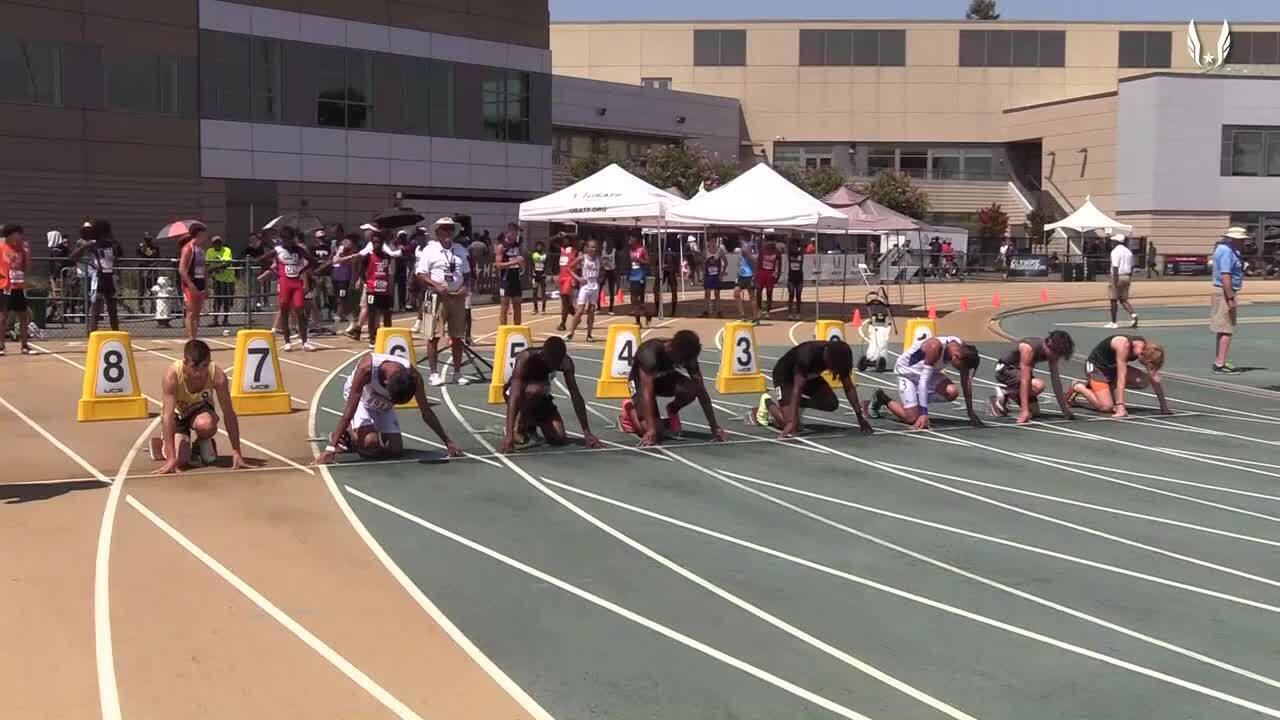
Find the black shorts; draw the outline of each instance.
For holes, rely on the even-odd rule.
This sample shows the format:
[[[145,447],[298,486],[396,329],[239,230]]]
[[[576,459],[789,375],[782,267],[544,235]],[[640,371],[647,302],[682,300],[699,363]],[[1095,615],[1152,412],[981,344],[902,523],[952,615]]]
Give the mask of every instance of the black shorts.
[[[1001,363],[997,363],[994,376],[996,383],[1011,391],[1016,391],[1020,389],[1021,382],[1020,365],[1008,365]]]
[[[642,302],[645,294],[646,284],[644,281],[630,281],[629,286],[633,302]]]
[[[393,297],[388,293],[367,293],[367,305],[374,310],[385,311],[391,311],[393,306]]]
[[[682,383],[689,379],[679,373],[670,373],[654,378],[654,397],[674,397],[679,390]],[[633,374],[628,381],[628,387],[633,401],[639,402],[640,398],[639,374]]]
[[[536,287],[545,288],[546,272],[539,272],[535,271],[533,274],[533,286]]]
[[[176,430],[177,434],[185,436],[190,435],[195,418],[202,414],[207,413],[213,415],[216,421],[217,416],[212,405],[206,402],[202,402],[188,408],[186,412],[177,414],[177,419]]]
[[[736,289],[752,289],[755,287],[753,278],[748,276],[749,277],[738,276],[736,283]]]
[[[829,396],[834,400],[834,392],[825,378],[808,379],[800,389],[800,396],[802,400],[812,400],[825,399]],[[794,388],[794,384],[780,384],[775,380],[778,402],[784,406],[788,406],[791,401]]]
[[[114,299],[117,293],[116,286],[114,280],[114,275],[110,273],[99,273],[96,277],[96,287],[94,299]]]
[[[510,274],[502,276],[500,287],[501,295],[505,297],[520,298],[523,294],[523,287],[521,277],[517,274]]]
[[[795,272],[793,273],[789,273],[788,278],[788,286],[794,288],[799,288],[804,286],[804,279],[803,272]]]
[[[25,312],[28,308],[28,303],[24,289],[0,290],[0,312]],[[1,327],[0,331],[4,331]]]
[[[519,409],[521,424],[526,427],[536,427],[545,422],[555,420],[561,416],[552,396],[548,391],[531,396],[527,395],[524,399],[524,406]],[[504,386],[503,393],[504,400],[509,402],[510,396],[510,382]]]

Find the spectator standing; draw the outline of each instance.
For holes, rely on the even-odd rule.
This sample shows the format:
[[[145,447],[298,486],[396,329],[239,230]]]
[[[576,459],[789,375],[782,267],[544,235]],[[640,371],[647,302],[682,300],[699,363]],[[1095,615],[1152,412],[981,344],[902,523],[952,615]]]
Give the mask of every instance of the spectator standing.
[[[1237,296],[1243,286],[1243,263],[1240,253],[1241,243],[1250,236],[1242,227],[1230,227],[1216,245],[1212,257],[1213,289],[1211,298],[1210,326],[1216,337],[1216,355],[1211,371],[1217,374],[1234,374],[1241,372],[1228,361],[1229,349],[1237,322]]]
[[[500,325],[506,325],[510,314],[515,325],[520,325],[522,321],[523,289],[523,276],[526,263],[518,227],[512,223],[507,225],[507,230],[500,238],[500,243],[495,252],[495,267],[498,272],[498,286],[500,298]]]
[[[113,237],[110,223],[104,220],[93,221],[88,236],[93,239],[85,239],[69,256],[70,263],[76,263],[82,255],[88,254],[91,274],[91,298],[89,311],[90,317],[89,329],[91,333],[98,329],[99,315],[105,308],[113,331],[119,331],[117,288],[115,264],[122,254],[118,252],[119,244]]]
[[[307,248],[314,263],[307,276],[310,282],[309,296],[309,320],[315,322],[329,322],[333,320],[335,306],[334,287],[332,276],[332,267],[333,248],[324,230],[317,230],[313,235],[311,244]],[[328,316],[322,316],[322,309]]]
[[[208,295],[204,248],[204,235],[207,229],[204,225],[195,222],[190,229],[191,233],[182,242],[180,248],[178,272],[185,299],[185,326],[189,340],[196,339],[199,325],[199,318]]]
[[[266,268],[264,260],[266,252],[263,246],[263,240],[260,233],[251,233],[248,239],[247,245],[242,257],[247,261],[247,274],[250,278]],[[258,291],[255,306],[260,311],[268,300],[268,294],[270,290],[270,278],[256,284]],[[247,287],[247,295],[251,295],[251,288]],[[250,297],[246,302],[254,298]]]
[[[337,263],[336,258],[353,255],[356,251],[357,234],[351,233],[340,239],[334,246],[331,258],[331,281],[334,291],[335,333],[339,331],[341,323],[351,318],[358,293],[353,282],[353,269],[350,263]]]
[[[486,277],[489,270],[488,258],[493,247],[489,233],[486,229],[481,235],[472,240],[467,249],[469,256],[469,261],[474,277]],[[508,225],[508,232],[512,232],[513,228],[518,234],[518,227],[513,223]]]
[[[470,291],[469,252],[454,243],[454,235],[459,228],[451,217],[442,217],[435,222],[433,228],[438,242],[427,246],[425,256],[426,283],[435,294],[434,313],[429,323],[430,339],[428,346],[428,360],[431,371],[430,384],[436,387],[449,382],[449,365],[438,371],[438,342],[441,336],[446,334],[450,340],[456,380],[460,385],[470,382],[462,373],[462,341],[465,335],[465,297]]]
[[[205,258],[209,273],[213,281],[213,306],[214,326],[230,326],[229,320],[236,282],[232,251],[220,235],[213,235],[209,249],[205,250]]]
[[[32,350],[28,343],[28,306],[25,294],[25,276],[30,266],[30,252],[25,241],[22,227],[18,225],[5,225],[0,231],[0,292],[0,356],[5,354],[4,344],[8,330],[8,324],[10,313],[16,316],[21,354],[30,354]]]
[[[408,294],[408,284],[412,262],[412,257],[405,253],[412,250],[409,238],[409,232],[400,229],[395,235],[392,245],[394,249],[400,253],[395,263],[395,296],[397,309],[402,312],[413,306]]]
[[[607,294],[610,314],[616,314],[615,307],[616,295],[619,289],[619,278],[617,266],[617,243],[611,238],[605,242],[605,248],[601,253],[602,287]],[[535,300],[535,315],[536,313],[536,298]]]
[[[1115,244],[1110,255],[1110,281],[1109,285],[1110,303],[1110,322],[1104,326],[1108,329],[1118,328],[1117,319],[1118,306],[1122,306],[1130,315],[1130,328],[1138,328],[1139,318],[1129,300],[1129,296],[1134,260],[1133,254],[1127,246],[1127,237],[1122,234],[1115,234],[1110,238]]]

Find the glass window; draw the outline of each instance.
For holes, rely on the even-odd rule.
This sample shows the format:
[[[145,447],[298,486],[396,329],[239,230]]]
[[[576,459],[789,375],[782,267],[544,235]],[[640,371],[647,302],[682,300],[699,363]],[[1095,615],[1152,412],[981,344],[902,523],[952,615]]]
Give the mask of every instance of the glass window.
[[[488,139],[512,142],[527,142],[530,136],[529,123],[530,92],[529,88],[530,74],[526,72],[492,69],[483,81],[481,90],[483,130]]]
[[[1280,132],[1267,132],[1265,136],[1266,152],[1266,174],[1269,176],[1280,176]]]
[[[710,66],[719,65],[720,46],[719,31],[713,30],[694,30],[694,64],[698,66]]]
[[[826,31],[820,30],[810,30],[800,29],[799,34],[799,65],[804,66],[817,66],[825,63],[825,37]]]
[[[964,160],[964,177],[973,180],[983,180],[994,179],[994,164],[993,157],[989,154],[981,154],[970,152],[966,152]]]
[[[0,45],[0,101],[53,105],[62,105],[62,51],[60,46],[50,43],[28,41],[17,38],[6,38]]]
[[[253,38],[249,44],[248,49],[252,56],[248,58],[251,69],[252,119],[259,122],[277,122],[281,120],[282,112],[283,54],[281,44],[278,40],[259,38]]]
[[[1230,64],[1247,64],[1251,63],[1251,56],[1253,36],[1258,33],[1244,32],[1233,32],[1231,35],[1231,46],[1228,52],[1227,62]]]
[[[1252,47],[1251,64],[1280,64],[1280,34],[1269,32],[1254,33]]]
[[[977,30],[961,30],[959,40],[959,65],[970,67],[980,67],[986,65],[986,48],[985,31]]]
[[[875,66],[880,64],[879,60],[880,44],[879,33],[874,30],[855,30],[853,41],[853,64],[860,66]]]
[[[553,163],[558,165],[568,163],[572,158],[572,135],[556,132],[553,136]]]
[[[212,41],[213,69],[214,77],[207,80],[214,85],[214,107],[208,109],[216,117],[239,120],[250,119],[251,96],[249,39],[245,36],[217,33]]]
[[[1012,32],[1005,30],[995,30],[986,32],[986,65],[992,67],[1010,67],[1012,56]]]
[[[576,158],[585,158],[591,156],[595,150],[593,141],[591,136],[576,134],[571,137],[570,144],[571,148],[570,153],[571,157]]]
[[[957,179],[962,177],[962,159],[960,153],[950,154],[940,154],[935,152],[932,156],[932,178],[940,180],[953,179]]]
[[[1257,176],[1262,174],[1263,142],[1264,134],[1259,131],[1236,131],[1233,136],[1232,151],[1232,176]]]
[[[1152,68],[1171,68],[1172,46],[1172,34],[1168,32],[1153,32],[1145,33],[1146,40],[1145,67]]]
[[[853,61],[853,31],[834,30],[825,32],[825,64],[829,66],[850,66]]]
[[[178,59],[174,57],[109,49],[104,52],[103,60],[107,109],[129,112],[175,114],[179,112],[179,84]]]
[[[1011,32],[1011,41],[1012,55],[1011,64],[1015,67],[1036,67],[1039,63],[1039,36],[1038,32],[1020,31]]]
[[[1139,68],[1146,67],[1146,37],[1147,33],[1139,31],[1120,31],[1119,36],[1119,46],[1118,67],[1125,68]]]
[[[873,177],[879,174],[883,171],[892,171],[896,170],[896,150],[891,147],[871,148],[868,158],[867,174]]]
[[[671,78],[646,77],[641,80],[642,86],[650,88],[667,90],[671,89]]]
[[[879,66],[905,66],[905,30],[878,30],[877,34],[879,43]]]
[[[746,66],[746,30],[721,30],[720,34],[721,40],[721,51],[720,64],[727,66]]]
[[[1039,53],[1039,67],[1065,67],[1065,31],[1038,31]]]
[[[332,48],[325,48],[316,53],[315,68],[318,85],[317,110],[317,124],[324,127],[369,128],[372,122],[373,62],[370,53]]]
[[[402,104],[402,130],[418,134],[429,134],[431,125],[430,114],[433,101],[431,68],[428,60],[407,57],[401,59],[400,81]]]
[[[433,59],[430,63],[430,113],[429,134],[440,137],[452,137],[455,133],[455,94],[454,67],[452,63]]]
[[[899,167],[900,171],[914,178],[926,178],[928,166],[928,153],[924,150],[902,150],[900,156],[900,162]]]
[[[699,66],[745,66],[746,30],[694,30],[694,63]]]

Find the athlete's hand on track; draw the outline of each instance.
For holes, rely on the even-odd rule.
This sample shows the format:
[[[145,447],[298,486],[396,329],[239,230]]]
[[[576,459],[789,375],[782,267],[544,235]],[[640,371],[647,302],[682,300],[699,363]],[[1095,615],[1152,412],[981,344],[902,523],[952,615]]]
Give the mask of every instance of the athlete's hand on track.
[[[718,442],[727,442],[727,432],[722,428],[717,426],[717,427],[711,429],[711,433],[713,441]]]
[[[655,446],[658,442],[658,435],[656,430],[648,430],[642,437],[639,447],[650,447]]]
[[[177,459],[176,459],[166,461],[161,467],[152,474],[159,475],[174,474],[183,472]]]
[[[1017,419],[1017,424],[1026,424],[1032,419],[1029,411],[1023,409],[1020,413]],[[1068,414],[1068,420],[1070,417]]]
[[[451,458],[456,458],[463,457],[465,454],[463,450],[452,441],[446,441],[446,448],[447,456]]]
[[[782,430],[780,434],[780,438],[785,439],[794,438],[797,434],[799,429],[797,423],[793,422],[787,424]]]
[[[873,434],[874,430],[866,415],[858,416],[858,422],[860,431],[865,434]]]
[[[583,438],[585,447],[592,449],[598,449],[603,447],[602,443],[593,433],[585,432]]]
[[[514,438],[505,435],[497,450],[498,454],[509,454],[515,449],[515,442]]]
[[[915,430],[926,430],[931,429],[931,423],[928,415],[922,414],[915,421],[911,427]]]
[[[249,466],[245,462],[241,452],[237,451],[232,451],[231,469],[234,470],[243,469]]]
[[[1122,418],[1128,415],[1126,408],[1124,404],[1115,405],[1115,409],[1113,415],[1116,418]]]
[[[311,465],[316,466],[331,464],[336,460],[336,451],[332,451],[326,450],[319,455]]]
[[[971,427],[979,428],[984,427],[984,424],[979,417],[975,414],[969,416],[969,422]]]

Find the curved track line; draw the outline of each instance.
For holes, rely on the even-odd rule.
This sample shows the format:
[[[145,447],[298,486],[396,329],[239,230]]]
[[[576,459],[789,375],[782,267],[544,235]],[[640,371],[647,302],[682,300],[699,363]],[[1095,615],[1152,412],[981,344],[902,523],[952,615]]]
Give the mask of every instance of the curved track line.
[[[112,536],[117,508],[128,471],[142,446],[146,443],[164,416],[158,414],[143,430],[124,458],[110,487],[98,538],[95,560],[94,587],[94,610],[95,650],[101,711],[103,720],[118,720],[122,717],[117,680],[114,664],[109,597],[109,571]]]
[[[361,538],[372,553],[405,591],[449,637],[535,720],[554,720],[552,716],[479,649],[421,590],[404,572],[386,552],[354,512],[336,483],[328,466],[320,465],[318,469],[335,502],[357,535]],[[313,397],[309,412],[308,429],[310,436],[316,436],[317,410],[322,392],[342,370],[364,355],[354,357],[333,369],[320,383]],[[318,457],[318,449],[313,448],[313,452]]]

